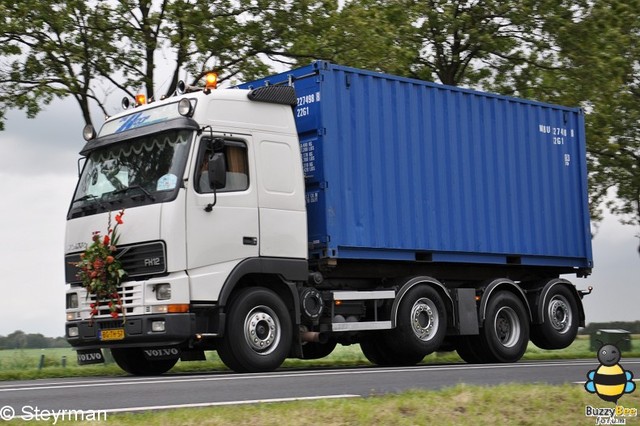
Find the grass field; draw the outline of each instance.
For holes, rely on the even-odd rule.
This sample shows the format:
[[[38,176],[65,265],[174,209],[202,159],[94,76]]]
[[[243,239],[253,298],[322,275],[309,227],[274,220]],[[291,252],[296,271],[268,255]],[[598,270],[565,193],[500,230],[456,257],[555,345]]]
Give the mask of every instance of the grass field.
[[[71,349],[26,349],[24,350],[0,350],[0,380],[12,380],[59,377],[113,375],[125,375],[113,362],[108,362],[104,365],[82,366],[77,365],[75,352]],[[370,365],[361,351],[359,345],[339,346],[331,355],[323,359],[306,361],[293,359],[286,361],[282,368],[306,368],[324,366],[351,366]],[[596,360],[596,354],[590,350],[588,336],[578,336],[577,340],[567,349],[553,351],[541,350],[531,343],[523,359],[526,360],[581,358]],[[226,369],[215,352],[207,352],[207,361],[185,362],[179,362],[172,371],[177,372],[219,371]],[[429,355],[423,360],[424,364],[463,362],[455,352],[442,352]],[[634,336],[632,342],[632,351],[627,353],[623,352],[622,365],[625,357],[640,357],[640,336]],[[44,356],[44,362],[40,370],[41,356]],[[110,358],[109,352],[105,351],[107,362]]]

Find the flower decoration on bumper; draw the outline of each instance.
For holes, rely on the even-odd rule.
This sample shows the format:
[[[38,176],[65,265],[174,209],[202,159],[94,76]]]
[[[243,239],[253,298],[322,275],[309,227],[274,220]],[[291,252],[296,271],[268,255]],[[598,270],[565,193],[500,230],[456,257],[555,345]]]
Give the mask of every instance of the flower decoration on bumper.
[[[115,255],[119,238],[118,227],[123,224],[124,209],[115,215],[115,224],[112,228],[112,221],[111,212],[109,213],[108,226],[106,235],[102,236],[99,230],[92,233],[92,242],[80,257],[80,261],[74,265],[80,269],[77,275],[88,294],[95,294],[95,301],[90,304],[92,318],[99,313],[99,306],[108,306],[110,314],[113,318],[117,318],[121,312],[124,316],[121,297],[118,291],[122,280],[126,273],[121,264]]]

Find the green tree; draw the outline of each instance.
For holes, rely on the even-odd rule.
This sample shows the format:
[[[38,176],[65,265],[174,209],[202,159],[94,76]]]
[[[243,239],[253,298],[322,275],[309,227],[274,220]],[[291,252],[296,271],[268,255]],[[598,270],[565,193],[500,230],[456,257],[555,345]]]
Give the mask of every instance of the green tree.
[[[25,348],[32,349],[37,349],[46,348],[50,347],[50,339],[39,333],[35,334],[30,333],[26,335]]]
[[[26,348],[27,342],[27,336],[22,330],[18,330],[6,336],[5,344],[7,349],[22,349]]]
[[[341,6],[337,0],[303,0],[305,1],[282,2],[276,1],[263,13],[266,24],[267,38],[271,41],[265,51],[272,60],[279,61],[289,66],[305,65],[315,58],[350,66],[406,75],[411,65],[413,48],[406,36],[407,22],[410,17],[401,2],[372,0],[347,1]]]
[[[100,68],[110,73],[111,69],[104,59],[104,52],[111,49],[105,6],[101,3],[90,8],[85,1],[77,0],[41,2],[32,0],[0,3],[0,20],[2,24],[0,31],[0,80],[0,129],[1,130],[4,109],[25,109],[29,117],[33,118],[41,109],[55,98],[70,96],[76,98],[86,123],[90,122],[90,100],[99,101],[93,89],[93,84]]]
[[[553,53],[547,58],[553,66],[543,67],[527,64],[503,69],[492,86],[497,91],[561,104],[582,106],[586,111],[591,213],[596,222],[602,218],[604,205],[624,223],[640,226],[640,102],[640,1],[593,0],[589,1],[567,1],[545,15],[543,29]]]
[[[0,10],[0,85],[0,127],[5,109],[26,109],[28,117],[33,117],[53,99],[72,96],[77,100],[86,124],[91,123],[91,106],[95,105],[107,116],[106,96],[115,89],[130,97],[143,89],[149,99],[172,94],[175,90],[180,72],[186,70],[194,83],[208,71],[214,69],[220,71],[220,81],[239,76],[249,79],[269,71],[258,55],[264,46],[260,9],[252,2],[189,0],[119,0],[115,2],[95,2],[84,0],[38,2],[34,0],[25,0],[13,3],[1,2]],[[158,61],[165,65],[162,71],[170,73],[169,79],[156,75]]]
[[[526,0],[519,2],[508,2],[493,0],[432,0],[426,1],[404,0],[351,0],[340,6],[337,1],[308,0],[282,3],[266,14],[270,36],[280,50],[272,50],[270,54],[287,58],[284,62],[290,65],[305,63],[311,58],[325,59],[342,64],[387,72],[452,85],[479,87],[494,80],[505,68],[514,68],[526,64],[550,67],[550,37],[545,37],[544,26],[546,16],[561,13],[563,5],[551,0]]]
[[[150,99],[174,93],[180,74],[188,76],[192,85],[211,69],[219,71],[221,80],[247,80],[270,72],[266,59],[293,67],[318,59],[454,85],[460,85],[584,108],[587,114],[590,193],[593,219],[602,218],[602,201],[615,190],[616,198],[608,201],[608,208],[626,223],[640,225],[640,18],[640,0],[525,0],[508,2],[497,0],[172,0],[119,0],[111,2],[82,0],[40,2],[25,0],[16,3],[0,2],[0,126],[5,108],[22,108],[32,117],[55,97],[74,96],[87,123],[91,123],[90,106],[94,103],[106,113],[104,93],[115,89],[129,96],[143,89]],[[171,77],[163,78],[156,75],[159,63]]]

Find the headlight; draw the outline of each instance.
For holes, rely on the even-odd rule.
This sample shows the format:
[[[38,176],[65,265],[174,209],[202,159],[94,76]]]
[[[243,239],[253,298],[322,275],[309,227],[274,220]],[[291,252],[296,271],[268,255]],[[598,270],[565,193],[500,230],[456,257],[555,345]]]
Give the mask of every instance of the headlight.
[[[189,99],[183,98],[178,103],[178,111],[180,115],[189,117],[193,115],[193,107]]]
[[[171,285],[167,283],[165,284],[159,284],[155,286],[156,299],[159,300],[167,300],[171,298]]]
[[[66,309],[77,309],[79,306],[78,298],[78,294],[76,293],[70,293],[66,294]]]

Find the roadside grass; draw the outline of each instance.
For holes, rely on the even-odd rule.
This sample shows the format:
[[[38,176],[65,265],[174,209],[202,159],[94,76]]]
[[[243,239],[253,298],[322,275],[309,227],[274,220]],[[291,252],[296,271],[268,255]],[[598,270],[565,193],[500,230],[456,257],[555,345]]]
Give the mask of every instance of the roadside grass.
[[[122,376],[126,375],[111,359],[109,351],[104,351],[107,363],[90,366],[78,366],[75,351],[69,348],[48,349],[0,350],[0,380],[23,380],[45,378],[103,376]],[[282,369],[294,369],[320,367],[356,367],[370,364],[361,351],[359,345],[338,346],[332,354],[322,359],[314,360],[305,360],[289,359],[283,365]],[[597,364],[596,353],[591,350],[589,336],[578,336],[575,342],[564,350],[541,350],[531,343],[522,360],[543,360],[576,358],[591,359]],[[207,361],[180,362],[170,371],[176,373],[189,373],[227,370],[215,352],[207,352]],[[463,363],[456,352],[439,352],[425,357],[422,364],[453,363]],[[624,364],[624,358],[640,357],[640,336],[636,335],[632,337],[632,352],[623,352],[621,364]],[[41,356],[45,357],[41,368],[40,368]]]
[[[454,387],[431,391],[413,390],[398,394],[372,395],[362,398],[332,399],[309,401],[258,403],[242,405],[160,410],[137,413],[107,414],[106,423],[122,425],[150,424],[157,425],[250,425],[254,426],[323,425],[329,426],[346,425],[424,425],[428,424],[449,425],[541,425],[545,424],[580,425],[598,424],[596,418],[585,416],[585,406],[614,408],[613,404],[602,401],[595,395],[587,393],[580,384],[557,386],[530,384],[509,384],[494,386],[470,386],[461,384]],[[640,409],[640,392],[623,395],[619,402],[623,407]],[[57,420],[57,425],[72,425],[97,424],[90,421],[79,421],[74,418]],[[640,417],[617,418],[626,420],[628,424],[640,424]],[[18,425],[28,421],[13,420]]]

